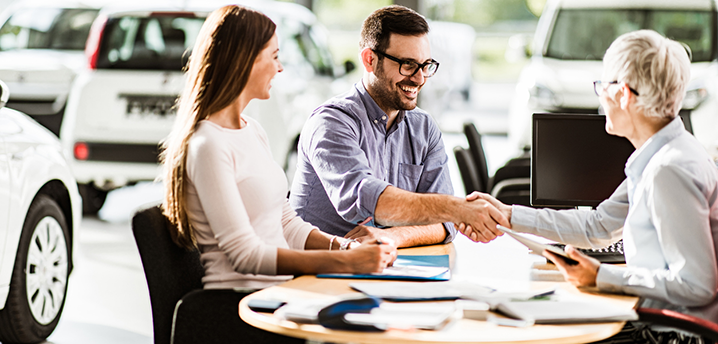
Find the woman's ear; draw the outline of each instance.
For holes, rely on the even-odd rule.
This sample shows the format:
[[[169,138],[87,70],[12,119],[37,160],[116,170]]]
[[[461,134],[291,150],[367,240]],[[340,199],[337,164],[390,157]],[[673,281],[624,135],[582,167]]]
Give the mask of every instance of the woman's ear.
[[[634,96],[629,87],[627,84],[623,83],[620,90],[621,91],[616,94],[620,94],[620,103],[621,109],[626,110],[627,110],[631,100],[632,100],[633,96]]]
[[[375,63],[378,61],[374,53],[371,49],[372,48],[365,47],[367,48],[362,49],[360,53],[360,59],[364,67],[367,72],[373,72],[375,68]]]

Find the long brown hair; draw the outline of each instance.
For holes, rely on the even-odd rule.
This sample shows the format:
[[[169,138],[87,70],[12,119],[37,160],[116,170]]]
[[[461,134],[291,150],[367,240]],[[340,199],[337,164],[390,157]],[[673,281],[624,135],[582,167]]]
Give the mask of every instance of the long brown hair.
[[[164,165],[164,176],[165,194],[163,205],[163,213],[175,227],[171,232],[172,237],[177,245],[190,249],[196,247],[196,237],[187,215],[185,190],[186,182],[186,159],[188,143],[199,122],[212,114],[225,108],[237,99],[246,85],[256,58],[274,34],[276,25],[262,13],[236,5],[231,5],[220,8],[211,13],[204,23],[198,35],[186,69],[186,84],[180,97],[176,120],[172,131],[162,143],[161,161]]]

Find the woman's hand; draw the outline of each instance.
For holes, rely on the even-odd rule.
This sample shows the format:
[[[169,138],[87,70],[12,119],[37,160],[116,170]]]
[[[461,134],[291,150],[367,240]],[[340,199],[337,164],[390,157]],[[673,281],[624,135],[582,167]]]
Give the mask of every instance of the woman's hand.
[[[577,287],[584,286],[595,286],[598,270],[600,266],[600,262],[594,258],[588,256],[580,252],[570,245],[566,245],[565,250],[569,257],[577,261],[579,263],[575,265],[570,265],[561,257],[553,253],[545,250],[542,255],[551,260],[557,267],[559,271],[563,274],[567,281]]]
[[[367,240],[357,247],[351,249],[345,252],[351,255],[350,265],[353,273],[369,273],[382,272],[384,268],[391,265],[397,257],[397,248],[393,240],[389,238],[381,237],[383,238]]]

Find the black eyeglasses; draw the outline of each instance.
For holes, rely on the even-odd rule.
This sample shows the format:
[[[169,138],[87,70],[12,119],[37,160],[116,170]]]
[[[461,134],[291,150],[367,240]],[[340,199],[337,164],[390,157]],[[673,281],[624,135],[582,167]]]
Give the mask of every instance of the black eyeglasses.
[[[382,52],[372,49],[372,51],[379,55],[380,55],[398,63],[400,68],[400,75],[412,77],[411,76],[415,75],[418,70],[421,69],[424,77],[427,78],[433,76],[437,71],[440,63],[432,59],[433,60],[421,64],[411,60],[403,60]]]
[[[593,82],[594,87],[594,91],[597,96],[600,96],[601,92],[600,91],[601,91],[605,90],[608,86],[612,84],[617,84],[621,82],[617,81],[609,81],[607,82],[598,80]],[[631,92],[635,94],[637,96],[639,96],[639,93],[634,89],[627,85],[627,86]]]

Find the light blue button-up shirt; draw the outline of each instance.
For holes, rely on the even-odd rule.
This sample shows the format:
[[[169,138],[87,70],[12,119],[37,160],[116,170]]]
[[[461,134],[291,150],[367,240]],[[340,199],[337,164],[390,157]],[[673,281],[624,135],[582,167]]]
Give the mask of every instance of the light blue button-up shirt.
[[[610,198],[603,202],[593,211],[571,210],[560,211],[513,206],[511,223],[516,230],[535,234],[579,247],[602,247],[622,237],[627,266],[601,264],[596,281],[600,290],[643,296],[644,300],[641,306],[674,310],[718,323],[718,301],[715,297],[718,289],[718,201],[718,170],[699,142],[685,130],[680,118],[676,118],[654,135],[629,157],[625,170],[627,177]]]
[[[377,200],[386,187],[390,185],[412,192],[454,194],[447,165],[448,159],[444,146],[441,133],[431,116],[418,108],[408,111],[400,111],[391,128],[387,131],[386,126],[388,118],[368,93],[362,83],[358,81],[348,93],[333,98],[315,110],[303,127],[298,146],[298,163],[290,194],[290,203],[300,217],[328,233],[343,236],[359,223],[370,217],[374,217]],[[445,242],[450,242],[457,235],[453,223],[444,223],[447,234]],[[377,226],[372,219],[367,226]]]

